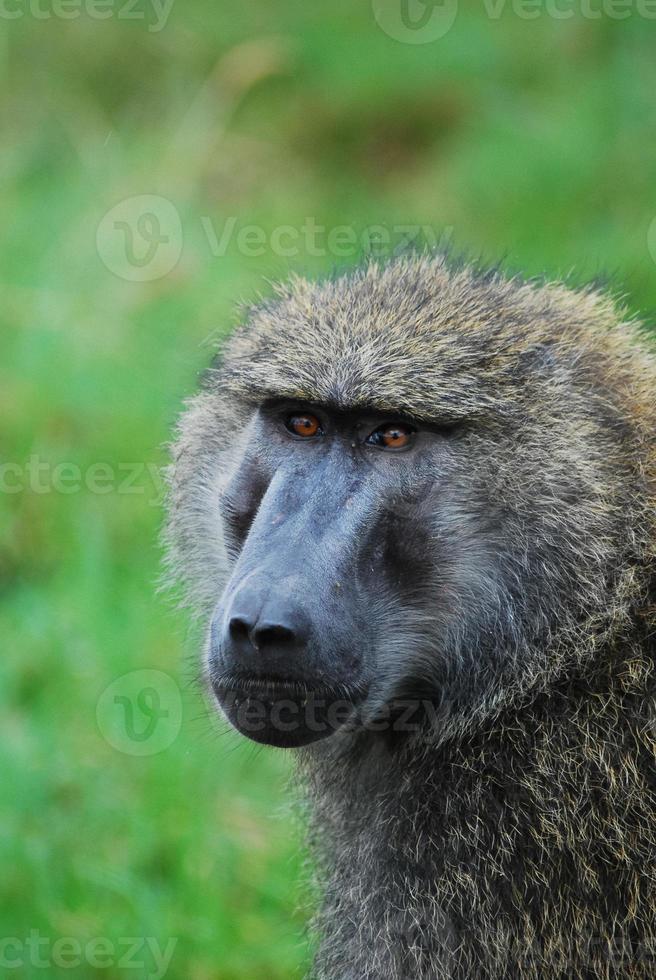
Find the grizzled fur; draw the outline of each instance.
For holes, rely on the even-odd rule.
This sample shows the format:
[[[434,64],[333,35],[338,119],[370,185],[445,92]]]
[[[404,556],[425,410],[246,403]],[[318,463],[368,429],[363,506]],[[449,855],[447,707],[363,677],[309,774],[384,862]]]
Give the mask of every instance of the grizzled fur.
[[[656,758],[654,657],[656,652],[656,363],[637,324],[622,322],[621,311],[602,293],[510,279],[447,263],[442,257],[403,258],[318,284],[296,279],[247,314],[180,422],[172,466],[169,539],[172,570],[185,578],[193,604],[207,618],[225,583],[227,563],[217,504],[246,439],[253,408],[271,395],[340,408],[368,407],[433,423],[463,426],[451,455],[458,488],[445,501],[452,527],[438,539],[448,604],[436,593],[435,609],[423,607],[403,623],[386,622],[387,656],[381,699],[402,679],[405,660],[415,647],[440,718],[399,739],[371,730],[342,731],[296,753],[310,802],[311,832],[325,899],[316,920],[317,952],[312,976],[334,980],[433,978],[529,980],[548,978],[648,978],[656,976]]]

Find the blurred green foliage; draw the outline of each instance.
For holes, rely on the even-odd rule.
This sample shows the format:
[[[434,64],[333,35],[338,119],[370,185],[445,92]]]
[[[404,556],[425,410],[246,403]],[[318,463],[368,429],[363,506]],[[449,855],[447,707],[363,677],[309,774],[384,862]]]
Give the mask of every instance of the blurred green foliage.
[[[25,476],[22,491],[0,493],[0,766],[0,937],[93,937],[178,939],[167,976],[176,980],[273,980],[300,975],[309,955],[302,929],[312,903],[302,864],[301,833],[289,803],[287,755],[240,742],[205,711],[194,684],[197,630],[158,592],[158,467],[174,417],[232,318],[232,307],[290,271],[322,273],[360,259],[367,227],[425,226],[427,236],[525,271],[584,279],[608,272],[627,293],[632,310],[647,312],[656,300],[655,269],[647,238],[656,213],[656,146],[654,116],[656,24],[632,11],[628,18],[519,16],[509,2],[497,18],[481,2],[460,2],[453,28],[431,44],[400,44],[377,26],[370,4],[341,0],[319,5],[293,0],[176,1],[159,31],[149,3],[105,19],[35,15],[52,9],[44,0],[40,7],[5,3],[22,16],[0,16],[0,263],[0,463],[74,464],[83,474],[96,464],[150,464],[132,492],[53,489]],[[97,700],[111,682],[138,668],[157,668],[176,678],[183,692],[183,729],[168,748],[143,758],[117,751],[103,736],[96,719]],[[174,204],[183,225],[182,258],[167,275],[139,283],[108,270],[96,246],[96,229],[108,210],[127,197],[157,194]],[[124,976],[122,966],[37,967],[25,953],[13,976]],[[300,234],[275,247],[276,228],[301,229],[309,218],[324,228],[318,246]],[[325,236],[340,225],[355,230],[358,246],[328,248]],[[236,233],[249,225],[261,230],[264,248],[246,247]],[[236,231],[218,255],[215,240],[232,220]],[[156,975],[142,949],[143,971],[127,975]]]

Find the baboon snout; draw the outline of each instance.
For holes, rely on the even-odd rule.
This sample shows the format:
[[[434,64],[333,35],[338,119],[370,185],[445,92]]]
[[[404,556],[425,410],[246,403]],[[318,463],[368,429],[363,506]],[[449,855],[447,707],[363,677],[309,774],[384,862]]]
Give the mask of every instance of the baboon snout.
[[[246,584],[232,599],[225,610],[219,612],[218,621],[213,627],[213,641],[216,655],[223,668],[241,676],[289,681],[298,680],[306,683],[311,680],[307,652],[312,630],[307,616],[293,596],[287,596],[272,585],[267,587]]]
[[[208,673],[213,692],[228,719],[240,732],[257,741],[272,745],[291,747],[303,745],[330,735],[352,718],[357,703],[362,696],[360,659],[350,637],[330,625],[335,618],[335,608],[322,593],[317,581],[299,576],[275,575],[270,569],[267,574],[245,575],[235,587],[228,586],[227,593],[217,607],[211,625]]]

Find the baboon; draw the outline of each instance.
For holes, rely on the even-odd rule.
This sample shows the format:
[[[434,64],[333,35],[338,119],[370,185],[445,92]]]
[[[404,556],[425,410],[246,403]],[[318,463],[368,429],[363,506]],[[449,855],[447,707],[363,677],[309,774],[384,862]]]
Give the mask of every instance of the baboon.
[[[314,924],[316,951],[311,976],[325,980],[653,978],[656,974],[656,764],[654,655],[656,644],[656,364],[647,335],[602,289],[522,279],[431,254],[380,261],[316,284],[296,277],[245,314],[178,424],[170,481],[169,560],[206,624],[207,687],[233,726],[256,741],[293,748],[309,804],[309,837],[324,898]]]

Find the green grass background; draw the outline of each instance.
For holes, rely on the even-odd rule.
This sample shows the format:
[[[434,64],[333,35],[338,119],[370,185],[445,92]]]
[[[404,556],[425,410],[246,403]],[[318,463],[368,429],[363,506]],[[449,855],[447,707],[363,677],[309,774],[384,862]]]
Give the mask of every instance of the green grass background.
[[[500,18],[489,17],[482,2],[461,0],[452,30],[431,44],[400,44],[379,28],[368,2],[287,0],[175,0],[168,23],[155,33],[150,5],[133,8],[147,19],[112,17],[39,18],[23,7],[20,18],[0,18],[0,463],[38,459],[79,465],[165,462],[164,445],[179,407],[231,321],[233,306],[292,269],[315,274],[358,260],[360,253],[280,256],[270,247],[254,258],[232,241],[223,256],[212,255],[201,218],[220,231],[228,218],[271,232],[282,224],[299,228],[309,215],[323,226],[428,225],[436,236],[523,271],[584,279],[608,272],[647,318],[656,300],[656,267],[647,242],[656,211],[656,24],[630,8],[628,17],[522,18],[508,5]],[[303,872],[300,834],[286,790],[290,759],[282,752],[255,749],[211,722],[193,685],[195,633],[188,619],[157,593],[159,505],[148,480],[140,480],[141,493],[0,493],[0,938],[27,938],[33,929],[47,939],[139,936],[178,940],[168,976],[177,980],[272,980],[300,976],[309,957],[303,929],[312,900]],[[184,247],[180,263],[165,277],[146,283],[130,283],[108,271],[95,248],[96,227],[109,207],[136,194],[159,194],[174,203],[182,220]],[[99,697],[112,681],[141,667],[172,674],[182,691],[183,728],[169,748],[141,759],[114,749],[101,734],[95,716]],[[22,966],[1,976],[149,977],[150,961],[143,968],[34,966],[25,955]]]

